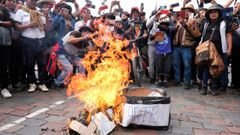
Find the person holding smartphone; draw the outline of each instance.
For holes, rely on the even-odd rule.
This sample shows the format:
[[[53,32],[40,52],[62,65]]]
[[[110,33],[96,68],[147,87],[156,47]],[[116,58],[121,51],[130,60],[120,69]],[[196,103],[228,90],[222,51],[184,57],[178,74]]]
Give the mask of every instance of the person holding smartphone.
[[[186,16],[182,17],[181,16],[177,17],[177,23],[175,27],[176,34],[175,35],[173,41],[173,59],[174,79],[174,85],[178,85],[179,84],[181,79],[180,78],[181,66],[180,68],[181,62],[182,61],[183,61],[183,65],[184,71],[183,78],[185,86],[185,89],[190,89],[191,87],[191,78],[192,66],[191,68],[192,62],[192,49],[191,49],[194,45],[196,41],[195,42],[195,37],[201,36],[200,35],[200,33],[195,32],[192,26],[193,23],[188,21],[189,17],[189,14],[192,13],[194,14],[195,12],[194,6],[191,4],[189,4],[182,8],[183,13],[184,11]]]
[[[232,83],[230,84],[230,88],[240,88],[240,79],[239,81],[240,71],[239,72],[240,66],[239,56],[240,48],[240,2],[238,2],[234,5],[233,14],[233,22],[232,26],[233,34],[233,46],[231,58],[231,63],[232,71],[231,69],[232,75]]]

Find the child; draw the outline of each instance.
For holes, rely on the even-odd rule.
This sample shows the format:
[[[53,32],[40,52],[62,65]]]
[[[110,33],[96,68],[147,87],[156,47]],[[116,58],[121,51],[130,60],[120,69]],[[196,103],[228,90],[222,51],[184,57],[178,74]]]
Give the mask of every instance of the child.
[[[158,27],[159,31],[155,33],[155,34],[153,37],[156,42],[156,46],[155,44],[156,50],[156,79],[157,87],[159,87],[163,85],[164,87],[168,87],[168,78],[170,74],[171,66],[172,53],[171,44],[170,32],[169,25],[169,21],[165,19],[163,20],[165,21],[160,21],[160,23]]]

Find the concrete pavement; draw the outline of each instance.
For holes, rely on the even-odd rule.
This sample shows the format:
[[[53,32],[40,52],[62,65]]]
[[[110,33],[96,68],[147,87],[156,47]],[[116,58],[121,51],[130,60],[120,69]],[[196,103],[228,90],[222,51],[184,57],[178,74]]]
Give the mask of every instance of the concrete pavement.
[[[182,86],[170,87],[166,89],[171,94],[171,121],[169,131],[149,130],[151,129],[125,128],[117,127],[111,135],[240,135],[240,95],[237,90],[231,89],[225,93],[218,96],[210,96],[212,95],[203,96],[199,95],[197,91],[193,88],[189,90],[185,90]],[[68,118],[73,117],[78,117],[80,110],[82,109],[83,103],[74,98],[67,97],[64,89],[60,90],[52,90],[46,93],[39,91],[32,93],[23,92],[13,93],[13,98],[7,99],[0,98],[0,135],[61,135],[66,133]],[[155,87],[146,83],[145,87]]]

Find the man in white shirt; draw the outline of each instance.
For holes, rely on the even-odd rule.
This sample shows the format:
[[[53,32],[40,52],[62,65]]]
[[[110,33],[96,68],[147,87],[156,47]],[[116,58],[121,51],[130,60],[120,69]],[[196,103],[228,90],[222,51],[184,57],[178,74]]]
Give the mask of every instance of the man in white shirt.
[[[33,92],[35,91],[37,87],[36,82],[36,77],[34,72],[34,68],[36,62],[38,66],[38,73],[39,83],[38,88],[43,91],[48,91],[48,89],[45,84],[45,68],[47,61],[46,55],[44,54],[45,48],[46,50],[44,38],[45,36],[44,27],[45,23],[45,19],[42,15],[42,13],[36,10],[37,2],[37,0],[27,0],[26,3],[26,7],[22,7],[22,8],[18,10],[15,16],[16,25],[17,29],[21,31],[21,36],[20,40],[24,47],[25,61],[27,73],[27,80],[30,85],[29,86],[28,92]]]

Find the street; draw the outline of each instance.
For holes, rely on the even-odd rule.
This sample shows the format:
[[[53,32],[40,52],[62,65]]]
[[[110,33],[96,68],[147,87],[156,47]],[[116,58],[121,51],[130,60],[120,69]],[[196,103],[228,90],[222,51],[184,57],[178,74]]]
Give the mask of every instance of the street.
[[[218,96],[213,96],[209,94],[206,96],[199,95],[195,88],[188,90],[184,90],[183,86],[173,87],[175,86],[165,89],[170,93],[171,99],[171,121],[169,131],[162,131],[149,129],[129,128],[125,128],[117,127],[110,135],[240,135],[240,94],[234,89],[228,89],[227,93],[223,93]],[[13,98],[7,99],[0,98],[0,135],[66,135],[68,119],[71,117],[78,117],[80,111],[84,104],[73,97],[67,97],[64,89],[60,90],[50,90],[50,92],[45,92],[37,91],[33,93],[21,92],[13,93]],[[147,84],[144,87],[154,87]]]

